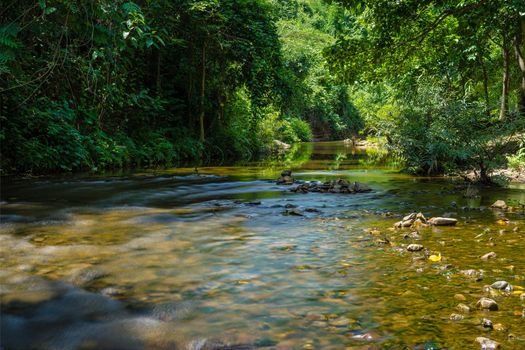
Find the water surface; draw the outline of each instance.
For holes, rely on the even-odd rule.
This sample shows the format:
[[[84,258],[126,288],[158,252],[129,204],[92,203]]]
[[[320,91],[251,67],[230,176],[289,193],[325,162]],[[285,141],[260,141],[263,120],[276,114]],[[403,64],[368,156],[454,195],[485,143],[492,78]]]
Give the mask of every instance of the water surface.
[[[515,206],[525,202],[525,190],[517,184],[506,188],[480,188],[476,198],[465,198],[466,186],[452,179],[414,177],[399,173],[395,163],[379,150],[358,150],[342,143],[306,144],[272,161],[231,166],[177,169],[138,172],[121,176],[71,177],[2,181],[0,241],[1,345],[3,349],[428,349],[479,349],[474,339],[481,335],[498,341],[507,349],[525,348],[524,298],[519,296],[520,287],[525,287],[524,212],[498,212],[488,208],[497,198]],[[362,194],[296,194],[274,182],[283,168],[291,168],[298,180],[327,180],[340,178],[367,183],[374,191]],[[392,230],[393,224],[403,216],[417,210],[429,216],[453,216],[459,221],[456,227],[419,228],[420,238],[403,237],[414,229]],[[499,311],[456,311],[459,302],[473,307],[477,300],[490,294],[483,286],[505,279],[515,287],[514,295],[491,295],[499,303]],[[423,244],[427,251],[414,253],[405,251],[409,243]],[[488,318],[502,330],[483,328],[481,319]],[[493,250],[498,258],[484,261],[478,257]],[[290,208],[302,212],[304,216],[285,215]],[[475,268],[475,277],[466,277],[462,271]],[[430,254],[442,256],[438,263],[427,260]],[[460,322],[449,319],[452,313],[464,315]]]

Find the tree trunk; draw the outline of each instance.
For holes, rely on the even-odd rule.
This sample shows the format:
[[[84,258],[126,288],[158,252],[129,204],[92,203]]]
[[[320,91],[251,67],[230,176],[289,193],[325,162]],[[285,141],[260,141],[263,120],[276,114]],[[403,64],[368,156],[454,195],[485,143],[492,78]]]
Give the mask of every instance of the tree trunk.
[[[520,92],[518,102],[518,109],[521,115],[525,117],[525,15],[522,15],[520,19],[520,29],[514,39],[514,46],[515,52],[518,62],[522,77],[521,81]]]
[[[508,98],[510,82],[509,65],[509,56],[510,56],[507,37],[503,36],[503,44],[502,48],[503,58],[503,74],[501,102],[500,112],[499,119],[504,120],[506,116],[508,109]]]
[[[488,74],[482,52],[479,52],[478,55],[479,63],[481,67],[483,75],[483,84],[484,92],[485,106],[486,112],[490,117],[490,107],[489,90],[488,85],[489,81]]]
[[[204,128],[205,105],[205,90],[206,68],[206,41],[204,41],[202,49],[202,64],[201,71],[202,69],[201,80],[201,85],[200,108],[200,114],[199,118],[200,128],[200,141],[203,142],[205,141]]]
[[[157,50],[157,57],[156,84],[156,88],[157,96],[161,96],[162,91],[161,80],[161,52],[158,48]]]
[[[188,125],[189,129],[193,131],[195,122],[193,110],[194,106],[193,102],[194,76],[194,47],[192,38],[190,37],[189,44],[189,48],[188,52],[189,54],[188,61],[189,59],[188,72],[188,77],[187,98],[187,102],[186,106],[188,115]]]

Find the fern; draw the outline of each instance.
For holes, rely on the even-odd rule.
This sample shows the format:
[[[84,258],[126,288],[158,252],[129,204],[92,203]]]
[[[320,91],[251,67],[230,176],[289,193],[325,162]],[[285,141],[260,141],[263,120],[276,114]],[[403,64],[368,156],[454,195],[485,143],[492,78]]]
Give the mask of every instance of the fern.
[[[3,25],[5,26],[0,26],[0,47],[6,47],[16,49],[16,48],[20,48],[22,46],[16,38],[16,36],[20,30],[19,26],[17,25]]]
[[[22,44],[17,40],[16,36],[20,30],[20,26],[11,24],[7,25],[0,26],[0,74],[6,74],[10,72],[9,63],[16,59],[15,49],[21,48]]]

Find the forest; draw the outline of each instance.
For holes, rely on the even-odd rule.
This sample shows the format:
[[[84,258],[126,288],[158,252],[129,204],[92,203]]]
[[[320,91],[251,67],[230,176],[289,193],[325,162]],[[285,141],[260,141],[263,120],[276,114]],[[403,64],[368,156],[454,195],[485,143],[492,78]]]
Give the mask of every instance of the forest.
[[[33,174],[178,165],[186,162],[217,163],[238,159],[258,159],[275,149],[275,140],[290,142],[368,138],[378,142],[402,159],[406,171],[418,174],[458,174],[472,172],[487,183],[494,168],[525,168],[525,2],[518,0],[377,1],[265,0],[179,0],[167,1],[7,0],[0,10],[0,133],[2,174]]]

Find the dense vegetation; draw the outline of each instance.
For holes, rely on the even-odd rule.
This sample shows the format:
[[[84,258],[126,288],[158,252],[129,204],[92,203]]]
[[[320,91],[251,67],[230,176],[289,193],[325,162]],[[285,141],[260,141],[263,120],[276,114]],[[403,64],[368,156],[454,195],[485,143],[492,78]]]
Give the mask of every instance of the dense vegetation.
[[[179,0],[167,1],[9,0],[0,10],[0,132],[2,172],[45,172],[172,164],[185,160],[216,161],[237,158],[255,158],[273,148],[275,139],[290,143],[318,138],[341,139],[360,135],[382,137],[404,160],[408,171],[423,173],[448,173],[458,171],[474,171],[486,182],[492,168],[503,166],[524,167],[525,93],[525,3],[518,0],[377,1],[265,0]]]
[[[406,159],[407,168],[414,172],[437,173],[457,171],[474,171],[482,181],[489,181],[490,170],[504,165],[507,160],[515,167],[523,167],[525,118],[525,2],[513,0],[477,1],[421,1],[417,0],[393,1],[384,0],[374,1],[339,0],[353,13],[355,20],[352,31],[339,36],[336,44],[326,51],[332,70],[342,78],[354,85],[353,101],[365,119],[368,132],[386,137],[392,147]]]
[[[333,6],[303,1],[226,0],[126,1],[51,0],[29,1],[9,1],[1,10],[0,43],[2,168],[4,172],[20,171],[41,172],[168,164],[187,159],[219,161],[228,158],[251,158],[268,150],[275,138],[285,142],[307,141],[313,137],[308,121],[326,132],[328,137],[342,137],[357,129],[351,123],[356,114],[350,107],[344,85],[332,84],[320,54],[326,46],[333,43],[333,18],[320,23],[319,11],[325,11]],[[320,37],[311,47],[308,39]]]

